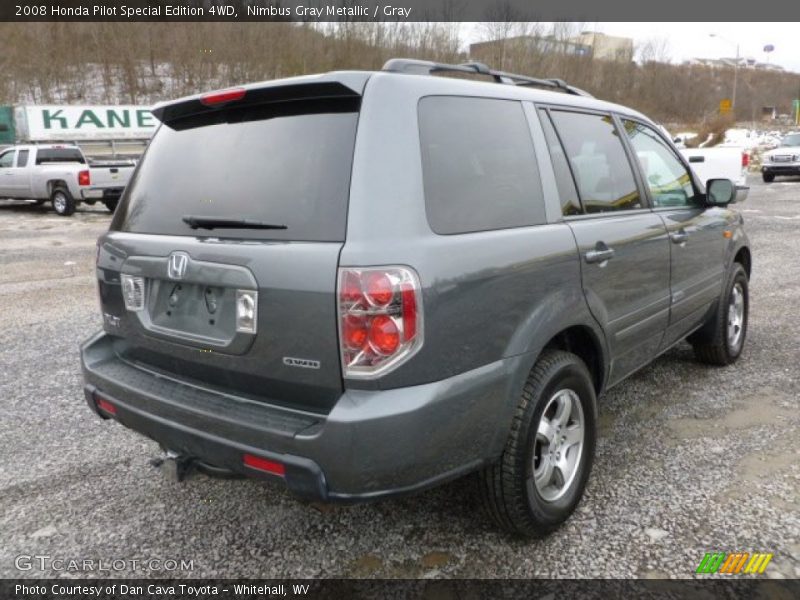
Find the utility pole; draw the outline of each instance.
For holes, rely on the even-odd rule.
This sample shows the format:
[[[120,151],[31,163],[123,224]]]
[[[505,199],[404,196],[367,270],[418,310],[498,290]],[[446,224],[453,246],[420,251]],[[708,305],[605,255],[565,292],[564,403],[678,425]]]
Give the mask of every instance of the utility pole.
[[[736,50],[736,54],[734,68],[734,78],[732,95],[731,100],[731,107],[735,117],[736,102],[738,78],[738,71],[740,59],[740,45],[738,41],[734,42],[715,33],[710,33],[709,36],[717,38],[733,46],[735,45]]]
[[[738,42],[736,44],[736,55],[734,69],[734,80],[732,96],[732,110],[734,113],[734,118],[735,120],[736,100],[737,89],[738,75],[738,71],[740,59],[740,46]]]

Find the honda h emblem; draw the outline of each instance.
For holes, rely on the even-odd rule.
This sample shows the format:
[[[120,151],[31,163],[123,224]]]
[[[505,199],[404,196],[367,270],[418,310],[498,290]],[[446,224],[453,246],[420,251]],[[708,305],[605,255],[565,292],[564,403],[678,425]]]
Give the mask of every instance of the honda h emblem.
[[[168,265],[168,278],[175,280],[179,280],[184,277],[188,264],[189,258],[188,254],[181,252],[174,252],[169,256]]]

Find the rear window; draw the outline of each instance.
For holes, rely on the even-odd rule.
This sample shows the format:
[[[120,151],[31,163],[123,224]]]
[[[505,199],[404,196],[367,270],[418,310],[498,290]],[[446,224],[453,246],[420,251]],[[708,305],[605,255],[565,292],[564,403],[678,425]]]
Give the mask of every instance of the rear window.
[[[36,154],[36,164],[39,165],[56,162],[72,162],[85,164],[85,159],[79,149],[75,148],[53,148],[51,149],[39,149]]]
[[[515,101],[460,97],[425,97],[418,104],[426,210],[429,223],[434,232],[441,234],[453,234],[509,228],[543,223],[545,219],[543,196],[530,130],[521,104]]]
[[[165,124],[159,128],[126,191],[112,223],[111,229],[137,233],[303,241],[343,241],[345,237],[347,205],[358,111],[357,99],[338,102],[296,102],[214,112],[182,122]],[[245,229],[239,228],[191,229],[182,219],[189,216],[228,220],[243,219],[283,226],[287,229]]]

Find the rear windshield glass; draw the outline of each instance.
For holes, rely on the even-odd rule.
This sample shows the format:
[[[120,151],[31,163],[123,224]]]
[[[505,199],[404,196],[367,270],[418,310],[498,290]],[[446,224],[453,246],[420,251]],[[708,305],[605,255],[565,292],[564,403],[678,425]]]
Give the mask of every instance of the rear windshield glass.
[[[51,149],[41,149],[37,150],[36,163],[38,165],[55,162],[72,162],[85,164],[85,160],[79,149],[75,148],[53,148]]]
[[[137,233],[302,241],[343,241],[345,237],[347,204],[358,110],[357,101],[297,102],[212,113],[183,122],[161,125],[128,187],[112,224],[112,229]],[[250,229],[231,227],[193,230],[183,219],[189,216],[223,220],[242,219],[287,227],[283,229]]]

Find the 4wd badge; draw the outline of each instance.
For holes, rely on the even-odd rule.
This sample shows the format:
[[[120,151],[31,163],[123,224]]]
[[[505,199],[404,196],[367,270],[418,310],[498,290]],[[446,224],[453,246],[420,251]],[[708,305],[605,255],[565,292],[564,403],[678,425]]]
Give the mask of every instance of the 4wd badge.
[[[321,364],[320,361],[315,360],[298,358],[292,357],[283,357],[283,361],[284,365],[292,367],[296,367],[312,369],[320,369]]]

